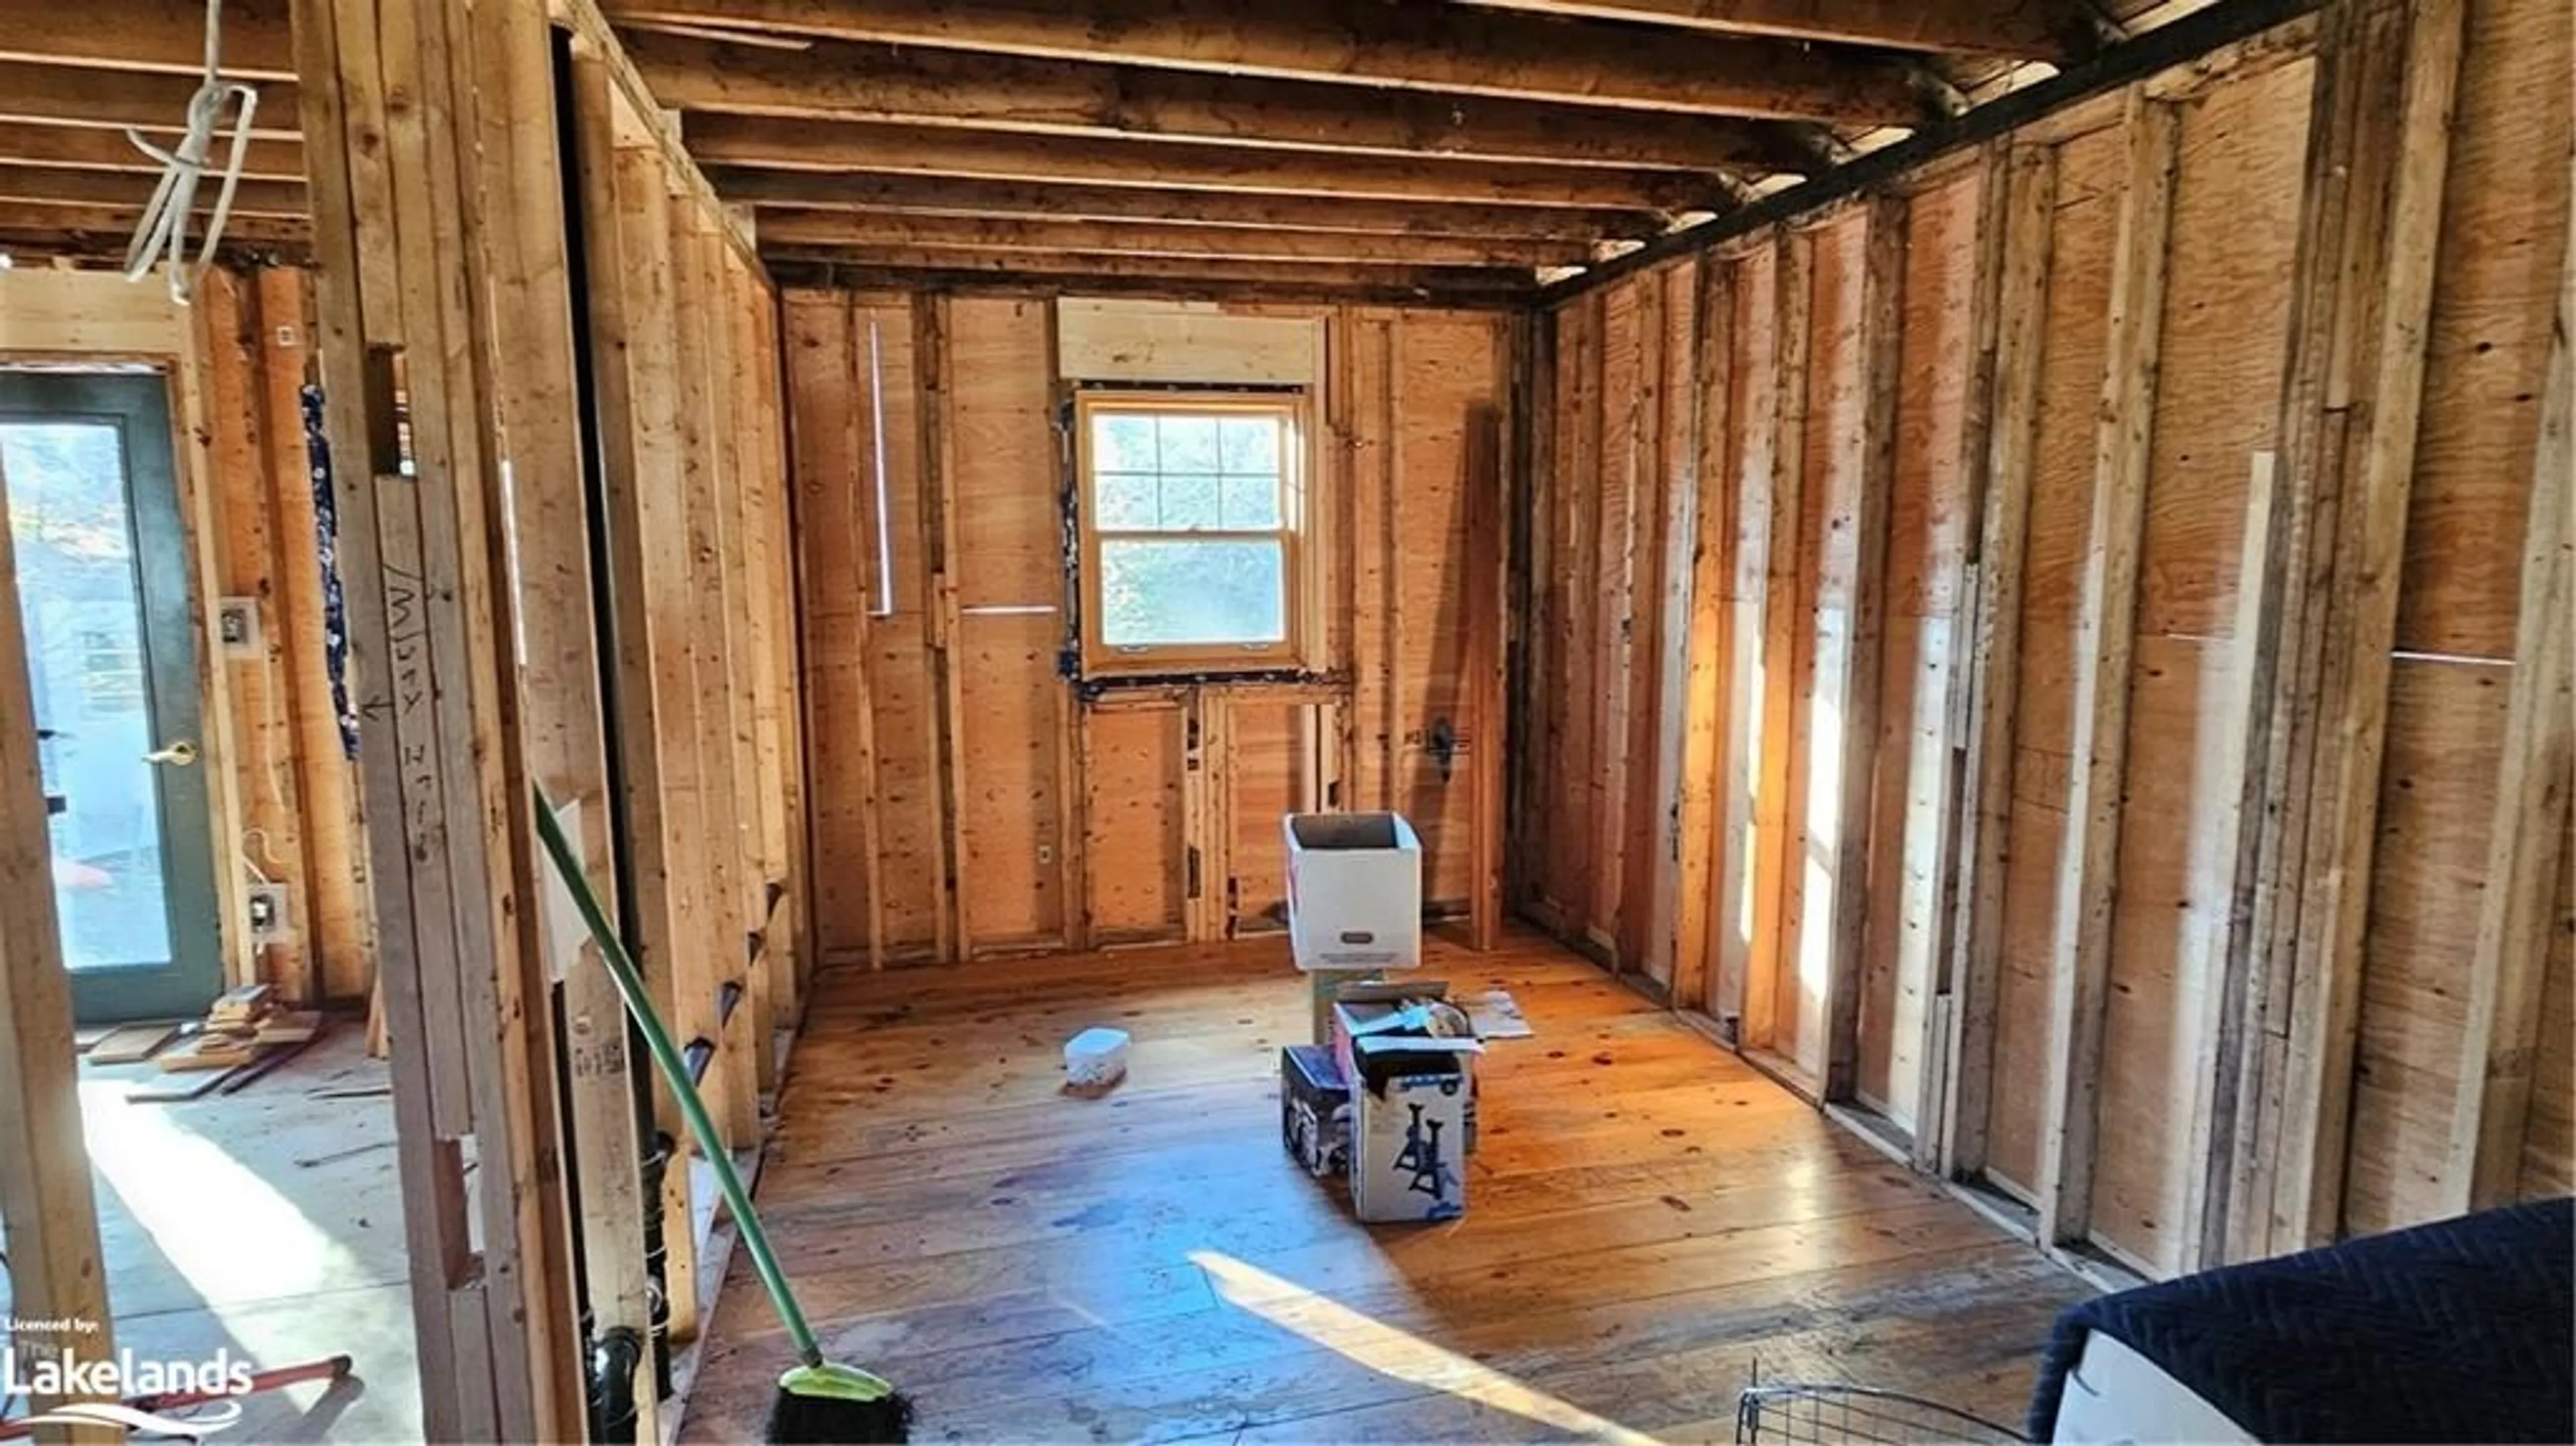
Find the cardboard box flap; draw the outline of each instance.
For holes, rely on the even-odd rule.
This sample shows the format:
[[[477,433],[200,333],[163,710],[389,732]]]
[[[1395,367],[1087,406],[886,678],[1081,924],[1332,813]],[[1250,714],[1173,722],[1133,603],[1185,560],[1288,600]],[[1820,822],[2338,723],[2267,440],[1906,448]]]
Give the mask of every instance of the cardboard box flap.
[[[1355,1084],[1382,1097],[1389,1081],[1448,1075],[1466,1077],[1471,1057],[1482,1052],[1482,1042],[1473,1039],[1411,1035],[1354,1038],[1354,1064],[1360,1078]]]

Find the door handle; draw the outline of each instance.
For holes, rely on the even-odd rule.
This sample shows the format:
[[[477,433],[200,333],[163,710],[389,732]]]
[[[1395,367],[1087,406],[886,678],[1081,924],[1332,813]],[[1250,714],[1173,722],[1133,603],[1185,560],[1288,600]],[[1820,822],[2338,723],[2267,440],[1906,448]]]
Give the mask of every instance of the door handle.
[[[143,761],[155,764],[179,767],[191,766],[198,761],[199,753],[197,745],[191,740],[182,740],[143,755]]]

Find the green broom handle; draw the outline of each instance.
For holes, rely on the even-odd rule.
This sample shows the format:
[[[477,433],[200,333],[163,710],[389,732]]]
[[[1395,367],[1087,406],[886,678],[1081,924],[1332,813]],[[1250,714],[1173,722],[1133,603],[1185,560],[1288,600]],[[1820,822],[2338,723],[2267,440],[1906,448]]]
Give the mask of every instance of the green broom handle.
[[[538,832],[545,848],[574,901],[627,1008],[644,1035],[655,1062],[671,1086],[699,1147],[713,1168],[720,1189],[766,1291],[804,1364],[817,1367],[823,1362],[820,1347],[790,1289],[739,1176],[679,1052],[652,1009],[636,966],[603,912],[540,784],[532,783]]]

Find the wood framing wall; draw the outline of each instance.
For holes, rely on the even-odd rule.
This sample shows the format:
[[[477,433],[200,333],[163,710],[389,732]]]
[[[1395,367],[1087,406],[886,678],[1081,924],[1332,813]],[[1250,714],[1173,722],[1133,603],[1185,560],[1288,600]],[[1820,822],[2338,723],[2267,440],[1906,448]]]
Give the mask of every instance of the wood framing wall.
[[[1286,888],[1279,816],[1295,810],[1396,808],[1422,833],[1426,905],[1490,928],[1501,827],[1499,611],[1513,320],[1497,312],[1279,305],[1241,307],[991,293],[888,294],[812,289],[785,296],[818,957],[883,962],[1240,935],[1278,928]],[[1080,685],[1059,670],[1067,638],[1066,494],[1071,474],[1059,417],[1076,383],[1297,386],[1321,423],[1307,449],[1326,664],[1311,677]]]
[[[2566,1187],[2570,1177],[2567,469],[2570,15],[2546,0],[2353,0],[1916,172],[1882,191],[1585,290],[1548,312],[1533,425],[1513,904],[1707,1019],[1723,1038],[1915,1160],[2012,1204],[2040,1237],[2156,1276]]]
[[[788,845],[802,755],[789,649],[784,449],[772,288],[736,217],[716,202],[595,11],[580,0],[406,12],[396,28],[364,0],[296,0],[293,29],[314,225],[319,347],[348,601],[371,887],[387,1016],[427,1433],[436,1438],[572,1439],[584,1434],[583,1328],[650,1333],[656,1298],[668,1300],[672,1341],[687,1342],[722,1272],[698,1268],[716,1210],[686,1142],[663,1174],[664,1257],[645,1257],[644,1150],[654,1130],[684,1135],[665,1089],[639,1119],[637,1052],[619,1000],[535,843],[533,787],[553,802],[718,1115],[721,1147],[756,1167],[762,1114],[801,983],[802,856]],[[638,1438],[658,1437],[647,1361]]]

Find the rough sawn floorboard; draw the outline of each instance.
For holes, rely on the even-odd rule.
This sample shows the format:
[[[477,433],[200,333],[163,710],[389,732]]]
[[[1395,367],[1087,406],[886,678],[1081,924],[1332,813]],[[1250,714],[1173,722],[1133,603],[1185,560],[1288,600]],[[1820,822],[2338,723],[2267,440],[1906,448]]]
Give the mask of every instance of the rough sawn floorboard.
[[[2018,1421],[2049,1320],[2083,1285],[1570,952],[1524,933],[1487,956],[1435,942],[1423,973],[1462,995],[1502,986],[1517,995],[1537,1037],[1494,1043],[1482,1064],[1480,1136],[1464,1219],[1443,1225],[1360,1226],[1339,1193],[1287,1159],[1277,1142],[1277,1049],[1307,1033],[1306,989],[1277,940],[823,976],[793,1059],[758,1203],[829,1356],[887,1374],[917,1402],[916,1441],[1396,1441],[1730,1438],[1737,1390],[1749,1377],[1851,1381],[1926,1395],[2007,1423]],[[738,1250],[681,1432],[691,1442],[755,1440],[788,1345]],[[1131,1031],[1130,1077],[1102,1100],[1060,1094],[1062,1041],[1093,1023]]]

